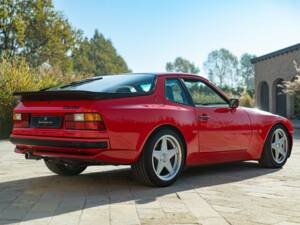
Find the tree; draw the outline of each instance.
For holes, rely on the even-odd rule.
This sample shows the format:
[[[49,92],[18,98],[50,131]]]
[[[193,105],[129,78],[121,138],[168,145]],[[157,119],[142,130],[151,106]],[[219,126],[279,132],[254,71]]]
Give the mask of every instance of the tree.
[[[75,49],[72,56],[73,60],[74,70],[80,72],[94,74],[98,75],[113,74],[117,74],[127,72],[129,72],[128,66],[122,57],[118,54],[116,50],[113,46],[111,41],[107,39],[101,34],[96,30],[93,37],[89,40],[86,38],[79,43],[79,47]]]
[[[60,13],[56,12],[52,3],[52,0],[0,0],[0,54],[12,58],[16,56],[24,56],[29,64],[34,67],[39,66],[44,63],[48,63],[52,66],[57,66],[65,72],[72,68],[72,62],[70,58],[70,53],[75,46],[78,35],[78,31],[74,30],[66,19]]]
[[[208,56],[207,60],[204,63],[204,67],[207,71],[210,80],[218,85],[223,86],[227,85],[231,87],[235,87],[238,82],[238,78],[239,79],[237,75],[238,67],[238,61],[237,57],[232,54],[229,50],[222,48],[221,49],[212,51]]]
[[[296,61],[293,61],[295,67],[296,73],[292,81],[284,81],[283,84],[283,92],[287,94],[292,95],[299,94],[300,90],[300,67]]]
[[[294,108],[294,113],[298,118],[300,115],[300,65],[295,61],[294,60],[295,71],[296,69],[296,74],[292,80],[290,81],[284,81],[282,85],[279,85],[283,87],[283,92],[286,94],[293,96]]]
[[[6,52],[7,56],[12,56],[16,53],[18,49],[24,46],[26,23],[24,19],[24,11],[26,8],[26,4],[24,1],[4,0],[0,0],[0,52],[1,56]]]
[[[193,63],[188,60],[181,57],[177,57],[173,63],[172,62],[168,62],[166,65],[166,70],[169,72],[180,72],[187,73],[198,74],[200,71],[200,69],[193,64]]]
[[[244,53],[241,57],[239,63],[239,75],[241,76],[242,80],[242,85],[244,86],[249,90],[254,90],[254,66],[251,62],[251,59],[255,58],[256,56],[248,53]]]

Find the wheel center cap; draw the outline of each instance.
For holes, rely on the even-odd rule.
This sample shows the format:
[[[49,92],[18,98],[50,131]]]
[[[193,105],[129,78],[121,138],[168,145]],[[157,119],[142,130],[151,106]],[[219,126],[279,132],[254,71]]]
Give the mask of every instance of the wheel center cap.
[[[164,152],[161,156],[161,161],[166,162],[166,154]]]

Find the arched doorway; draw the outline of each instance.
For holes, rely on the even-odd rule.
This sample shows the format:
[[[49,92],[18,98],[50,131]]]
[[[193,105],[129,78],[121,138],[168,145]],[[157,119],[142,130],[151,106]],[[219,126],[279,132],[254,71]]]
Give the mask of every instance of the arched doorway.
[[[260,88],[260,92],[259,90],[260,96],[260,108],[265,111],[269,111],[269,87],[267,83],[268,82],[263,81],[262,83],[261,81]]]
[[[286,94],[283,93],[283,87],[280,85],[282,85],[284,80],[282,79],[278,79],[274,82],[275,96],[275,113],[282,116],[286,117],[287,115],[287,98]]]

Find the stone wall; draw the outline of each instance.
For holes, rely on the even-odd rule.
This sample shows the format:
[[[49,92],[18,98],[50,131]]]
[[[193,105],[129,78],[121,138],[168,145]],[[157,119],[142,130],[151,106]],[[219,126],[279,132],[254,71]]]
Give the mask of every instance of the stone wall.
[[[260,61],[255,63],[255,81],[256,105],[261,108],[261,97],[260,93],[261,93],[260,87],[263,81],[267,82],[269,89],[269,111],[276,114],[276,82],[278,79],[289,80],[293,79],[296,73],[293,62],[295,59],[300,65],[300,50],[298,49],[275,57]],[[293,117],[293,97],[287,95],[287,117]]]

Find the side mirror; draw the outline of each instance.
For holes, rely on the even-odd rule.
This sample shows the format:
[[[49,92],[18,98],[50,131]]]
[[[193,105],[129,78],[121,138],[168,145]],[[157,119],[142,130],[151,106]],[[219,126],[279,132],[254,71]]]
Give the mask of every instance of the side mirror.
[[[233,108],[237,108],[239,105],[239,99],[237,99],[231,98],[233,99],[229,99],[229,107],[235,109]]]

